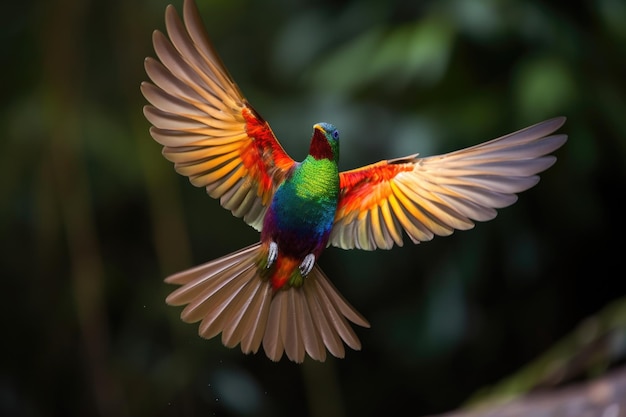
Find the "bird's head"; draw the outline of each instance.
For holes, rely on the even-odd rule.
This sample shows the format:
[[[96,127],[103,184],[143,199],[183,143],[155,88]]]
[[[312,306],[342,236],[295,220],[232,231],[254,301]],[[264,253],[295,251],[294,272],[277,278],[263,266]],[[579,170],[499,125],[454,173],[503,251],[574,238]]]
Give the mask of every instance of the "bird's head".
[[[332,124],[326,123],[318,123],[314,125],[314,130],[309,153],[313,157],[316,159],[329,159],[334,161],[338,161],[339,155],[339,132]]]

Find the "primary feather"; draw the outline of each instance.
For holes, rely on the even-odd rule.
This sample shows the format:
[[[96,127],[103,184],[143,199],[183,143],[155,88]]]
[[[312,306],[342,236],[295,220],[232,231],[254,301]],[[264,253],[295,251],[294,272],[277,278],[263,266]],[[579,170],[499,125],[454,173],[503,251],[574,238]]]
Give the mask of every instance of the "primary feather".
[[[369,250],[403,244],[403,233],[416,243],[474,227],[474,222],[495,218],[496,210],[516,202],[516,194],[537,184],[539,173],[555,163],[554,156],[545,156],[565,144],[566,135],[551,135],[564,124],[565,118],[555,118],[482,144],[443,155],[420,158],[416,155],[383,161],[354,170],[338,173],[339,135],[335,127],[326,123],[315,124],[308,157],[297,163],[282,149],[268,123],[250,106],[226,70],[204,30],[198,11],[192,0],[184,0],[183,22],[170,4],[165,13],[167,36],[155,30],[153,40],[157,59],[146,58],[145,69],[152,82],[142,82],[141,91],[150,103],[143,112],[152,125],[150,135],[163,146],[163,156],[173,162],[177,172],[188,177],[193,185],[203,187],[227,209],[261,232],[261,242],[213,261],[168,277],[165,282],[181,286],[166,297],[168,305],[185,306],[180,316],[184,322],[200,322],[199,334],[207,339],[222,334],[222,342],[230,348],[239,344],[244,353],[257,352],[262,343],[266,356],[277,362],[285,352],[290,361],[303,362],[305,355],[323,362],[327,351],[338,358],[345,355],[344,343],[355,351],[362,347],[349,322],[368,328],[369,324],[340,294],[316,263],[326,245]]]

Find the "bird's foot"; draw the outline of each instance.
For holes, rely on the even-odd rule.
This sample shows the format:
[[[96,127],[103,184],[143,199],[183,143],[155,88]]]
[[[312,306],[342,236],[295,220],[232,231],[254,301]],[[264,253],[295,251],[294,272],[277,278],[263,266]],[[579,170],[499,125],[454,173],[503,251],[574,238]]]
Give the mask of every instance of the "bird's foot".
[[[304,259],[300,265],[299,268],[302,276],[304,277],[309,274],[313,267],[315,263],[315,256],[312,254],[308,254]]]
[[[269,245],[268,258],[267,264],[266,268],[270,268],[277,258],[278,254],[278,246],[276,242],[271,241]]]

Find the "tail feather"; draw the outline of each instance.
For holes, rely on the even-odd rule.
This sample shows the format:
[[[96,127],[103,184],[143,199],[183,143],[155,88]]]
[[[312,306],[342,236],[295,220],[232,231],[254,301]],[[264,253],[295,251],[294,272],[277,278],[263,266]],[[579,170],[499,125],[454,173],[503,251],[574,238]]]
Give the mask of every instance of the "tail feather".
[[[319,361],[324,361],[326,357],[326,349],[322,338],[316,336],[319,334],[315,325],[311,311],[307,303],[306,295],[303,297],[294,297],[294,301],[296,305],[296,312],[295,316],[297,320],[299,328],[302,329],[301,331],[303,346],[310,357]]]
[[[257,326],[252,322],[262,314],[263,309],[260,305],[266,298],[268,307],[271,297],[271,292],[267,295],[261,294],[257,297],[257,292],[262,291],[266,287],[262,280],[252,279],[256,272],[255,270],[249,270],[246,277],[247,283],[243,289],[233,301],[231,305],[231,311],[230,318],[226,323],[222,335],[222,340],[225,346],[233,348],[241,341],[244,352],[243,338],[251,329]]]
[[[252,253],[256,254],[259,248],[257,244],[245,248],[210,262],[195,267],[172,275],[165,279],[165,283],[175,284],[184,286],[174,292],[167,297],[166,302],[171,305],[177,306],[189,303],[189,296],[196,298],[196,286],[205,286],[203,289],[206,289],[206,279],[209,277],[215,277],[211,280],[215,286],[223,280],[230,278],[228,274],[221,276],[222,280],[217,279],[220,273],[239,263],[243,260],[247,258],[253,262],[255,256],[247,256]]]
[[[267,356],[274,361],[278,361],[282,356],[284,350],[283,333],[285,332],[287,316],[286,312],[284,311],[286,291],[279,291],[274,296],[270,305],[268,321],[269,324],[263,337],[263,347]]]
[[[236,275],[230,282],[219,291],[209,297],[204,298],[199,305],[200,309],[207,312],[200,318],[202,319],[199,329],[199,334],[206,339],[212,338],[227,329],[226,325],[236,312],[235,308],[242,300],[242,293],[244,288],[254,276],[254,272],[251,274],[245,273],[249,271],[247,269]],[[223,338],[223,343],[227,345],[227,341]],[[192,321],[197,321],[197,318]]]
[[[188,304],[180,315],[185,322],[195,322],[206,317],[210,310],[217,314],[220,310],[215,307],[220,306],[225,309],[230,305],[231,297],[235,297],[246,283],[246,271],[254,270],[255,266],[246,262],[234,265],[229,269],[222,271],[215,275],[213,275],[213,279],[205,281],[201,290],[193,286],[189,288],[181,287],[181,291],[180,298],[184,298]]]
[[[259,281],[259,286],[258,291],[261,292],[249,305],[244,322],[242,319],[242,333],[241,348],[244,353],[257,352],[261,344],[264,335],[272,297],[273,288],[265,282]],[[233,346],[237,346],[235,342]]]
[[[181,314],[181,320],[190,323],[201,321],[199,328],[200,337],[211,338],[222,332],[222,343],[229,348],[240,344],[243,353],[256,353],[262,343],[267,357],[278,362],[284,353],[294,362],[302,362],[306,354],[315,360],[324,361],[326,357],[326,348],[334,356],[342,358],[345,354],[344,343],[358,351],[361,347],[360,341],[347,321],[369,328],[369,323],[345,300],[318,266],[314,267],[301,287],[281,290],[274,290],[269,279],[262,277],[257,265],[259,257],[263,256],[261,244],[256,244],[213,261],[168,277],[165,282],[182,285],[167,297],[167,303],[174,306],[186,305]]]
[[[318,299],[313,292],[309,291],[305,293],[306,301],[319,334],[323,343],[331,354],[336,357],[343,358],[345,355],[345,350],[339,336],[327,318],[323,308]]]
[[[317,269],[317,273],[321,274],[321,278],[313,281],[320,286],[324,293],[326,293],[338,310],[346,318],[353,323],[363,327],[369,328],[370,326],[369,322],[359,313],[355,310],[339,292],[321,269],[316,266],[313,270]]]
[[[325,308],[323,312],[328,320],[334,328],[334,330],[346,344],[355,350],[361,350],[361,343],[351,327],[339,309],[336,307],[337,299],[333,297],[333,293],[326,292],[324,287],[320,283],[321,280],[316,280],[311,284],[316,286],[317,291],[313,293],[316,294],[321,305],[326,306],[332,305],[336,308]]]

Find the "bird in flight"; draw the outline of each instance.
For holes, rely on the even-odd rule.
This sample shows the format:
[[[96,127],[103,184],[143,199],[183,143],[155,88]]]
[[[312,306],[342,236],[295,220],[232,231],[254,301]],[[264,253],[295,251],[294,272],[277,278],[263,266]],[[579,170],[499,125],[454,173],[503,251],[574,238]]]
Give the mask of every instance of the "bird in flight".
[[[402,245],[406,235],[414,244],[474,227],[474,222],[494,219],[497,210],[515,203],[518,194],[539,182],[537,174],[551,166],[557,158],[547,155],[566,143],[566,135],[552,135],[566,120],[561,116],[478,145],[442,155],[423,157],[414,154],[339,173],[338,166],[340,135],[336,127],[328,123],[315,123],[307,157],[297,163],[282,148],[269,125],[247,101],[227,71],[206,33],[194,1],[184,0],[183,22],[172,5],[167,6],[165,17],[167,36],[156,30],[152,36],[157,59],[145,58],[145,69],[151,82],[142,82],[141,91],[150,104],[144,107],[144,115],[151,124],[150,135],[163,146],[162,155],[174,164],[176,172],[188,177],[193,186],[202,187],[225,208],[260,232],[260,242],[191,269],[169,276],[165,281],[179,286],[165,300],[172,306],[184,306],[180,318],[187,323],[199,322],[199,335],[208,339],[220,334],[225,347],[241,346],[243,353],[256,353],[261,346],[270,360],[277,361],[285,354],[292,361],[300,363],[307,356],[323,362],[328,352],[336,357],[345,357],[345,345],[360,351],[361,343],[350,323],[369,328],[369,322],[348,303],[317,264],[321,253],[330,245],[345,249],[386,249]]]

